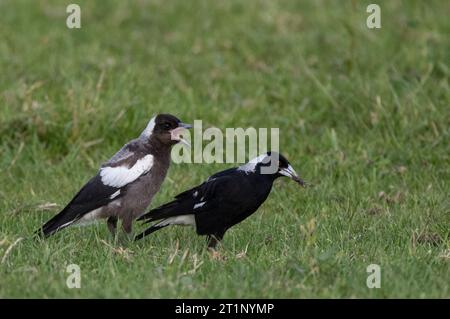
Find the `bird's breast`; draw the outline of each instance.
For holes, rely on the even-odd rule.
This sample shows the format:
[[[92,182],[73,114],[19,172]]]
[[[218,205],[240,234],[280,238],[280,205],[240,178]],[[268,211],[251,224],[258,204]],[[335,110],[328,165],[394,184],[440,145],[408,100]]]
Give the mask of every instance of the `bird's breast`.
[[[134,197],[134,199],[149,204],[152,198],[156,192],[158,192],[165,177],[167,172],[167,168],[161,167],[153,167],[148,173],[138,179],[136,182],[129,186],[126,192],[128,197]]]

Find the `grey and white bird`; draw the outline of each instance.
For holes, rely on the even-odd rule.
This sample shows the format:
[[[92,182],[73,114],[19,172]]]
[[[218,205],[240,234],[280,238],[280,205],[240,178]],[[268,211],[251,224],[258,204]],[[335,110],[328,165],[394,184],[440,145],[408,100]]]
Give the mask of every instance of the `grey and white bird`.
[[[36,233],[43,237],[47,237],[71,225],[78,224],[86,224],[99,219],[107,219],[107,226],[111,233],[115,234],[118,220],[121,219],[123,231],[128,234],[132,232],[132,222],[145,212],[164,180],[170,164],[170,157],[171,147],[178,142],[185,142],[182,137],[183,131],[192,126],[183,123],[175,116],[167,114],[159,114],[151,119],[145,129],[138,138],[127,143],[109,160],[101,166],[97,174],[87,182],[63,210],[42,226]]]

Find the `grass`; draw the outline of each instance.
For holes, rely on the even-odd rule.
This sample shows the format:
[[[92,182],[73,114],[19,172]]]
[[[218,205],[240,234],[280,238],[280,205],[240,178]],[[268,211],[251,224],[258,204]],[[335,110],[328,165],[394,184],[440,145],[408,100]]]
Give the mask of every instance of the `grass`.
[[[448,2],[442,1],[379,1],[383,28],[371,31],[365,27],[367,1],[133,1],[77,1],[82,11],[82,29],[70,31],[65,25],[65,3],[60,1],[0,1],[0,259],[0,298],[106,297],[195,298],[201,297],[322,298],[360,297],[367,298],[450,298],[450,270],[449,139],[450,115]],[[187,123],[202,118],[204,127],[280,127],[280,149],[304,178],[316,186],[303,191],[290,181],[278,180],[269,198],[258,212],[226,234],[221,251],[226,260],[214,260],[205,250],[205,241],[188,228],[165,229],[144,241],[123,246],[113,242],[104,224],[82,228],[71,228],[44,242],[26,239],[45,220],[54,215],[96,171],[98,166],[129,140],[137,136],[152,115],[159,112],[174,113]],[[232,166],[228,164],[174,164],[152,206],[166,202],[177,193],[201,181],[214,172]],[[66,288],[66,266],[74,262],[81,267],[81,289]],[[378,264],[381,268],[381,289],[367,289],[367,265]],[[20,236],[25,239],[11,246]]]

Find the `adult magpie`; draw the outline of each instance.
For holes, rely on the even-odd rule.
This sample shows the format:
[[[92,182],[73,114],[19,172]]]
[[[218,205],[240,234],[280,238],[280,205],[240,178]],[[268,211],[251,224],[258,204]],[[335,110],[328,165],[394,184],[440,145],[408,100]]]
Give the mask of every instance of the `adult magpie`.
[[[225,170],[217,173],[208,178],[205,182],[193,188],[178,194],[173,201],[151,210],[137,219],[147,221],[145,222],[159,221],[134,238],[138,240],[155,231],[170,225],[189,225],[194,226],[198,235],[207,235],[208,247],[214,249],[229,228],[237,224],[254,213],[267,198],[272,188],[273,183],[278,177],[287,176],[305,187],[305,183],[298,175],[285,157],[275,152],[269,152],[261,155],[242,166]]]
[[[132,222],[143,213],[150,203],[153,197],[158,191],[165,177],[169,167],[171,146],[179,142],[185,142],[181,136],[185,129],[192,126],[183,123],[175,116],[168,114],[159,114],[151,119],[145,129],[138,138],[127,143],[109,160],[101,166],[97,174],[87,182],[63,210],[42,226],[36,233],[43,237],[47,237],[73,224],[85,224],[102,218],[107,219],[107,226],[111,233],[115,234],[119,218],[122,222],[123,232],[130,234],[132,230]]]

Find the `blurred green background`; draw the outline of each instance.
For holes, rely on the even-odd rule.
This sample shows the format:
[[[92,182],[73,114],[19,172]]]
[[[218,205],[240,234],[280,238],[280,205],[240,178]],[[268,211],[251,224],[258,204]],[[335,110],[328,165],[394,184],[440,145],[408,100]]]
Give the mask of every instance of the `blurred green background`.
[[[73,1],[2,0],[0,10],[0,297],[158,297],[227,298],[254,297],[266,298],[341,297],[450,297],[450,268],[449,141],[450,111],[449,74],[450,30],[448,1],[377,1],[381,8],[381,29],[368,30],[366,8],[370,1],[75,1],[81,8],[81,29],[66,28],[66,6]],[[141,242],[120,245],[111,239],[105,225],[69,229],[46,241],[35,241],[27,238],[38,226],[64,206],[97,168],[125,143],[139,134],[151,117],[158,112],[173,113],[187,123],[201,118],[204,127],[280,127],[280,150],[314,187],[303,190],[287,180],[277,181],[270,197],[257,213],[227,233],[221,249],[222,260],[213,259],[205,249],[205,241],[188,228],[166,229]],[[231,164],[173,164],[152,208]],[[82,289],[67,289],[66,265],[73,263],[81,265]],[[367,289],[368,264],[381,265],[381,289]]]

